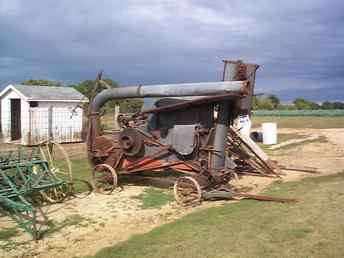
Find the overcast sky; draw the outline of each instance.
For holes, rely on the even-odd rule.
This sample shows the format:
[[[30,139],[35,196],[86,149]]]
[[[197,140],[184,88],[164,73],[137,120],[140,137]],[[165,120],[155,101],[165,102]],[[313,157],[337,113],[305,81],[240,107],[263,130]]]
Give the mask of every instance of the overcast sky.
[[[32,1],[0,0],[0,86],[36,77],[57,80],[68,84],[94,78],[98,70],[103,69],[105,75],[125,85],[137,83],[142,84],[160,83],[216,81],[221,79],[223,65],[221,60],[225,58],[238,59],[261,65],[257,73],[257,90],[265,92],[297,88],[323,88],[342,87],[344,78],[344,1],[336,0],[241,1],[231,0],[217,1],[183,0],[163,1],[121,1],[109,0],[102,1],[38,0]]]

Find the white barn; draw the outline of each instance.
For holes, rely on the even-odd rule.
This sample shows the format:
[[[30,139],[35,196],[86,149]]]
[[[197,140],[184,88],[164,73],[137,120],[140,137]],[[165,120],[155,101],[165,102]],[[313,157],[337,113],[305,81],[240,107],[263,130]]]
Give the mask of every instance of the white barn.
[[[11,84],[0,92],[1,106],[0,118],[1,124],[1,129],[4,142],[8,142],[19,143],[25,145],[35,145],[43,142],[49,139],[49,137],[58,142],[77,142],[81,141],[81,137],[83,118],[83,112],[81,106],[83,103],[88,102],[87,98],[73,88],[69,87],[35,86]]]

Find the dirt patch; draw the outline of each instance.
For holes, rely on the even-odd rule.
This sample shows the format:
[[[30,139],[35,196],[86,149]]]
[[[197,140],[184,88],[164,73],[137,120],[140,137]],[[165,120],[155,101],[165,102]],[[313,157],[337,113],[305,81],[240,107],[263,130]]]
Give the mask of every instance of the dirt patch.
[[[21,232],[10,239],[10,243],[0,242],[0,257],[75,257],[95,254],[99,249],[127,240],[131,235],[147,232],[160,225],[174,220],[194,211],[220,205],[225,202],[206,202],[200,207],[185,209],[179,207],[173,202],[157,209],[141,209],[139,200],[132,197],[142,194],[145,188],[140,186],[125,186],[123,191],[116,192],[109,196],[93,194],[84,199],[75,199],[53,206],[54,211],[49,214],[50,219],[57,223],[61,223],[69,218],[79,218],[76,223],[68,225],[45,237],[37,243],[31,240],[29,235]],[[306,166],[317,167],[320,171],[319,175],[338,173],[344,166],[344,129],[280,129],[280,133],[296,133],[304,135],[316,134],[326,137],[327,142],[312,142],[284,150],[275,150],[272,158],[285,165]],[[252,193],[258,193],[276,179],[246,176],[232,182],[238,187],[246,188]],[[281,180],[285,181],[298,180],[304,177],[315,175],[301,172],[283,171],[286,175]],[[0,217],[0,228],[14,227],[14,223],[6,217]],[[74,155],[78,155],[81,151],[74,145],[66,147]]]
[[[146,232],[161,224],[175,219],[188,212],[172,204],[164,206],[160,209],[152,209],[144,210],[140,208],[140,202],[132,197],[136,196],[142,193],[144,187],[129,186],[123,191],[107,195],[92,194],[86,198],[82,199],[73,199],[62,204],[58,204],[53,206],[54,211],[49,213],[49,218],[58,224],[69,218],[78,215],[80,221],[74,225],[66,226],[58,231],[46,236],[41,240],[36,243],[30,239],[28,234],[23,233],[16,237],[12,238],[13,244],[4,249],[0,250],[0,257],[73,257],[93,254],[98,250],[102,248],[128,239],[131,235]],[[0,227],[10,226],[11,222],[6,218],[0,218]]]
[[[279,129],[279,133],[289,134],[290,133],[301,135],[308,137],[319,134],[321,141],[309,142],[285,149],[275,150],[271,156],[271,158],[277,160],[279,164],[288,166],[289,165],[305,167],[315,167],[320,172],[317,174],[312,174],[286,170],[281,170],[284,175],[282,178],[275,179],[271,178],[265,178],[249,176],[245,176],[231,182],[238,188],[250,189],[250,193],[259,193],[275,180],[290,181],[300,180],[305,177],[313,176],[317,176],[337,173],[344,170],[344,129]],[[323,140],[325,136],[326,141]]]
[[[336,173],[344,169],[344,129],[324,129],[320,130],[314,129],[304,129],[297,132],[307,135],[312,135],[316,134],[325,137],[326,141],[312,142],[299,145],[289,149],[276,151],[274,156],[278,160],[280,164],[300,166],[309,166],[318,168],[320,175]],[[284,179],[288,181],[288,176]],[[292,129],[284,129],[290,131]]]

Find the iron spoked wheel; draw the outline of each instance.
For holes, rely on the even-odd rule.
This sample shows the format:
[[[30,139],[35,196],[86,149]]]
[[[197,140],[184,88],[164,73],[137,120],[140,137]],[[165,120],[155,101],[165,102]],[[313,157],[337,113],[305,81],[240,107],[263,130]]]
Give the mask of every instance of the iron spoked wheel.
[[[195,206],[201,204],[202,194],[201,188],[198,182],[193,178],[189,176],[182,176],[184,177],[179,177],[175,182],[173,190],[174,192],[174,196],[178,204],[185,207],[188,206]]]
[[[64,201],[68,197],[72,195],[73,189],[72,183],[73,185],[72,167],[70,159],[66,151],[61,144],[55,142],[51,142],[40,146],[40,151],[42,158],[48,162],[49,169],[52,174],[58,178],[63,180],[66,182],[61,185],[47,190],[41,191],[41,193],[45,200],[51,203],[55,203]]]
[[[70,183],[73,181],[72,170],[72,164],[68,155],[66,151],[62,145],[56,142],[51,142],[40,147],[40,151],[43,159],[47,161],[49,165],[50,170],[57,176],[65,181]]]
[[[93,190],[97,193],[107,194],[111,194],[117,186],[118,180],[117,174],[114,168],[107,164],[101,164],[96,166],[95,166],[92,172],[92,182]]]

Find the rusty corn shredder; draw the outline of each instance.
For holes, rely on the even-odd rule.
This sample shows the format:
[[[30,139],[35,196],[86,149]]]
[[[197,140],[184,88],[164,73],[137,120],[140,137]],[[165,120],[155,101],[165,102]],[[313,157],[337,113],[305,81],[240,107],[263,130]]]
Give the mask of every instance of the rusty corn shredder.
[[[93,100],[90,107],[89,123],[87,144],[89,160],[93,167],[92,182],[96,191],[106,193],[111,193],[123,177],[141,177],[157,173],[175,171],[174,191],[175,199],[179,204],[186,205],[200,203],[202,199],[225,198],[233,196],[233,191],[228,187],[228,183],[233,176],[236,165],[227,152],[227,140],[229,127],[240,112],[242,99],[253,93],[249,80],[216,82],[156,85],[131,86],[102,90]],[[101,109],[107,101],[114,100],[128,99],[131,98],[154,98],[151,107],[132,116],[121,131],[104,131],[100,125]]]

